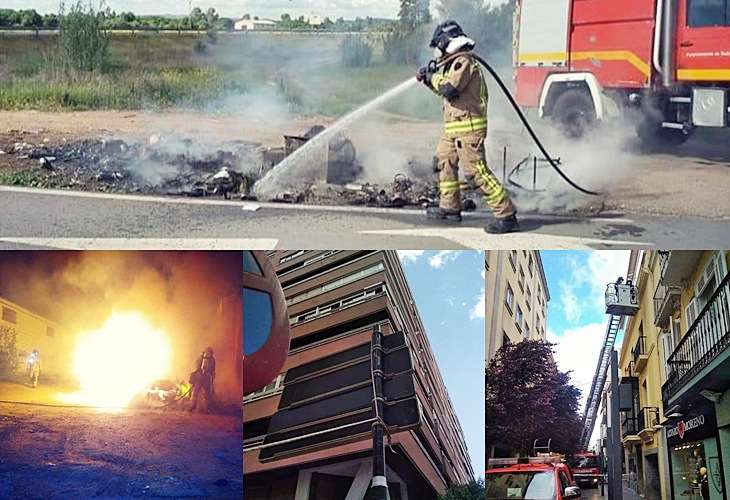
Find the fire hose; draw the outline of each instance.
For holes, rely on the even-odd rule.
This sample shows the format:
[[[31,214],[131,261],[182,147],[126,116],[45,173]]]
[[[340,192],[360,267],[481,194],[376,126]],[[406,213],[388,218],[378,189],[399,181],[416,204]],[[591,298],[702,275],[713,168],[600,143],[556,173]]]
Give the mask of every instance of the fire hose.
[[[491,65],[479,55],[472,53],[472,55],[490,74],[496,82],[518,116],[529,133],[532,139],[537,146],[547,162],[559,175],[562,179],[572,187],[582,193],[597,196],[602,194],[598,192],[592,191],[582,187],[576,183],[559,167],[557,162],[549,153],[535,132],[509,90],[506,86],[503,81]],[[440,68],[462,54],[458,53],[449,56],[439,61],[429,61],[429,67]]]

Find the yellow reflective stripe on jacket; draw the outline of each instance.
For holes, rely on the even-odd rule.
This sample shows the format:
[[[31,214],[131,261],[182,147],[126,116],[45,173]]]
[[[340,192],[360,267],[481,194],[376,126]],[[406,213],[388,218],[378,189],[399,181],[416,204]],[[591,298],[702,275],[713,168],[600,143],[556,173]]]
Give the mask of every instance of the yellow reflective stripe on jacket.
[[[433,75],[431,82],[432,87],[437,91],[441,84],[446,78],[446,76],[442,74],[438,73]]]
[[[447,122],[445,125],[445,132],[449,134],[466,133],[476,131],[487,130],[487,117],[476,117],[467,120],[452,122]]]
[[[439,183],[439,189],[440,193],[446,195],[455,193],[461,191],[461,185],[459,181],[443,181]]]

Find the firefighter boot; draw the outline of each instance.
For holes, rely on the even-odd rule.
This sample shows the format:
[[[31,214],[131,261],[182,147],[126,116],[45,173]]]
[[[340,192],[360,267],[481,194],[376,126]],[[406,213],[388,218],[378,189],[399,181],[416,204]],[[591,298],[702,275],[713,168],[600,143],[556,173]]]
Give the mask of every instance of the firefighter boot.
[[[495,219],[490,222],[484,229],[487,233],[494,234],[501,234],[519,231],[519,224],[515,215],[513,215],[504,219]]]
[[[437,206],[427,207],[426,215],[428,219],[442,220],[446,220],[452,222],[461,222],[462,218],[461,213],[458,211],[453,212],[444,210]]]

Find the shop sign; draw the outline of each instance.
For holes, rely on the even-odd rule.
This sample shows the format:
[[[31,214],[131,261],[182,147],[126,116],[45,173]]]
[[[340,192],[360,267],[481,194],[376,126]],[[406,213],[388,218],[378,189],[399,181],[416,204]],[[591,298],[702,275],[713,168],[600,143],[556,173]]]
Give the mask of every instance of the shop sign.
[[[689,410],[683,417],[668,420],[665,425],[668,445],[672,446],[684,443],[699,441],[715,435],[717,431],[714,407],[713,405],[706,405]]]

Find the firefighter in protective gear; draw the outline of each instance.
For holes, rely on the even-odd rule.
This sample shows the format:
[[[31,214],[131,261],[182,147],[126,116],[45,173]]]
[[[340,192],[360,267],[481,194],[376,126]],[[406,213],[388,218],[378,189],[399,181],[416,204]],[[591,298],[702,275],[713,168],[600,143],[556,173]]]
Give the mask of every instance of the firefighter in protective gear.
[[[31,354],[28,359],[26,367],[30,385],[34,388],[36,388],[38,383],[39,376],[42,369],[42,361],[38,350],[36,348]]]
[[[430,43],[436,59],[420,70],[417,78],[429,88],[443,98],[445,131],[437,147],[436,154],[439,173],[440,202],[438,207],[429,207],[426,214],[430,218],[461,222],[461,186],[458,173],[459,163],[463,167],[467,182],[479,190],[496,218],[484,229],[490,233],[504,233],[518,230],[515,208],[505,188],[488,168],[486,162],[485,144],[487,133],[488,90],[479,63],[471,54],[475,44],[455,21],[446,21],[437,27]]]
[[[201,391],[205,397],[207,410],[210,410],[212,403],[212,396],[215,392],[214,388],[215,370],[215,359],[213,356],[213,349],[210,347],[206,347],[202,354],[196,360],[196,370],[190,375],[190,382],[192,385],[192,396],[190,412],[195,411]]]

